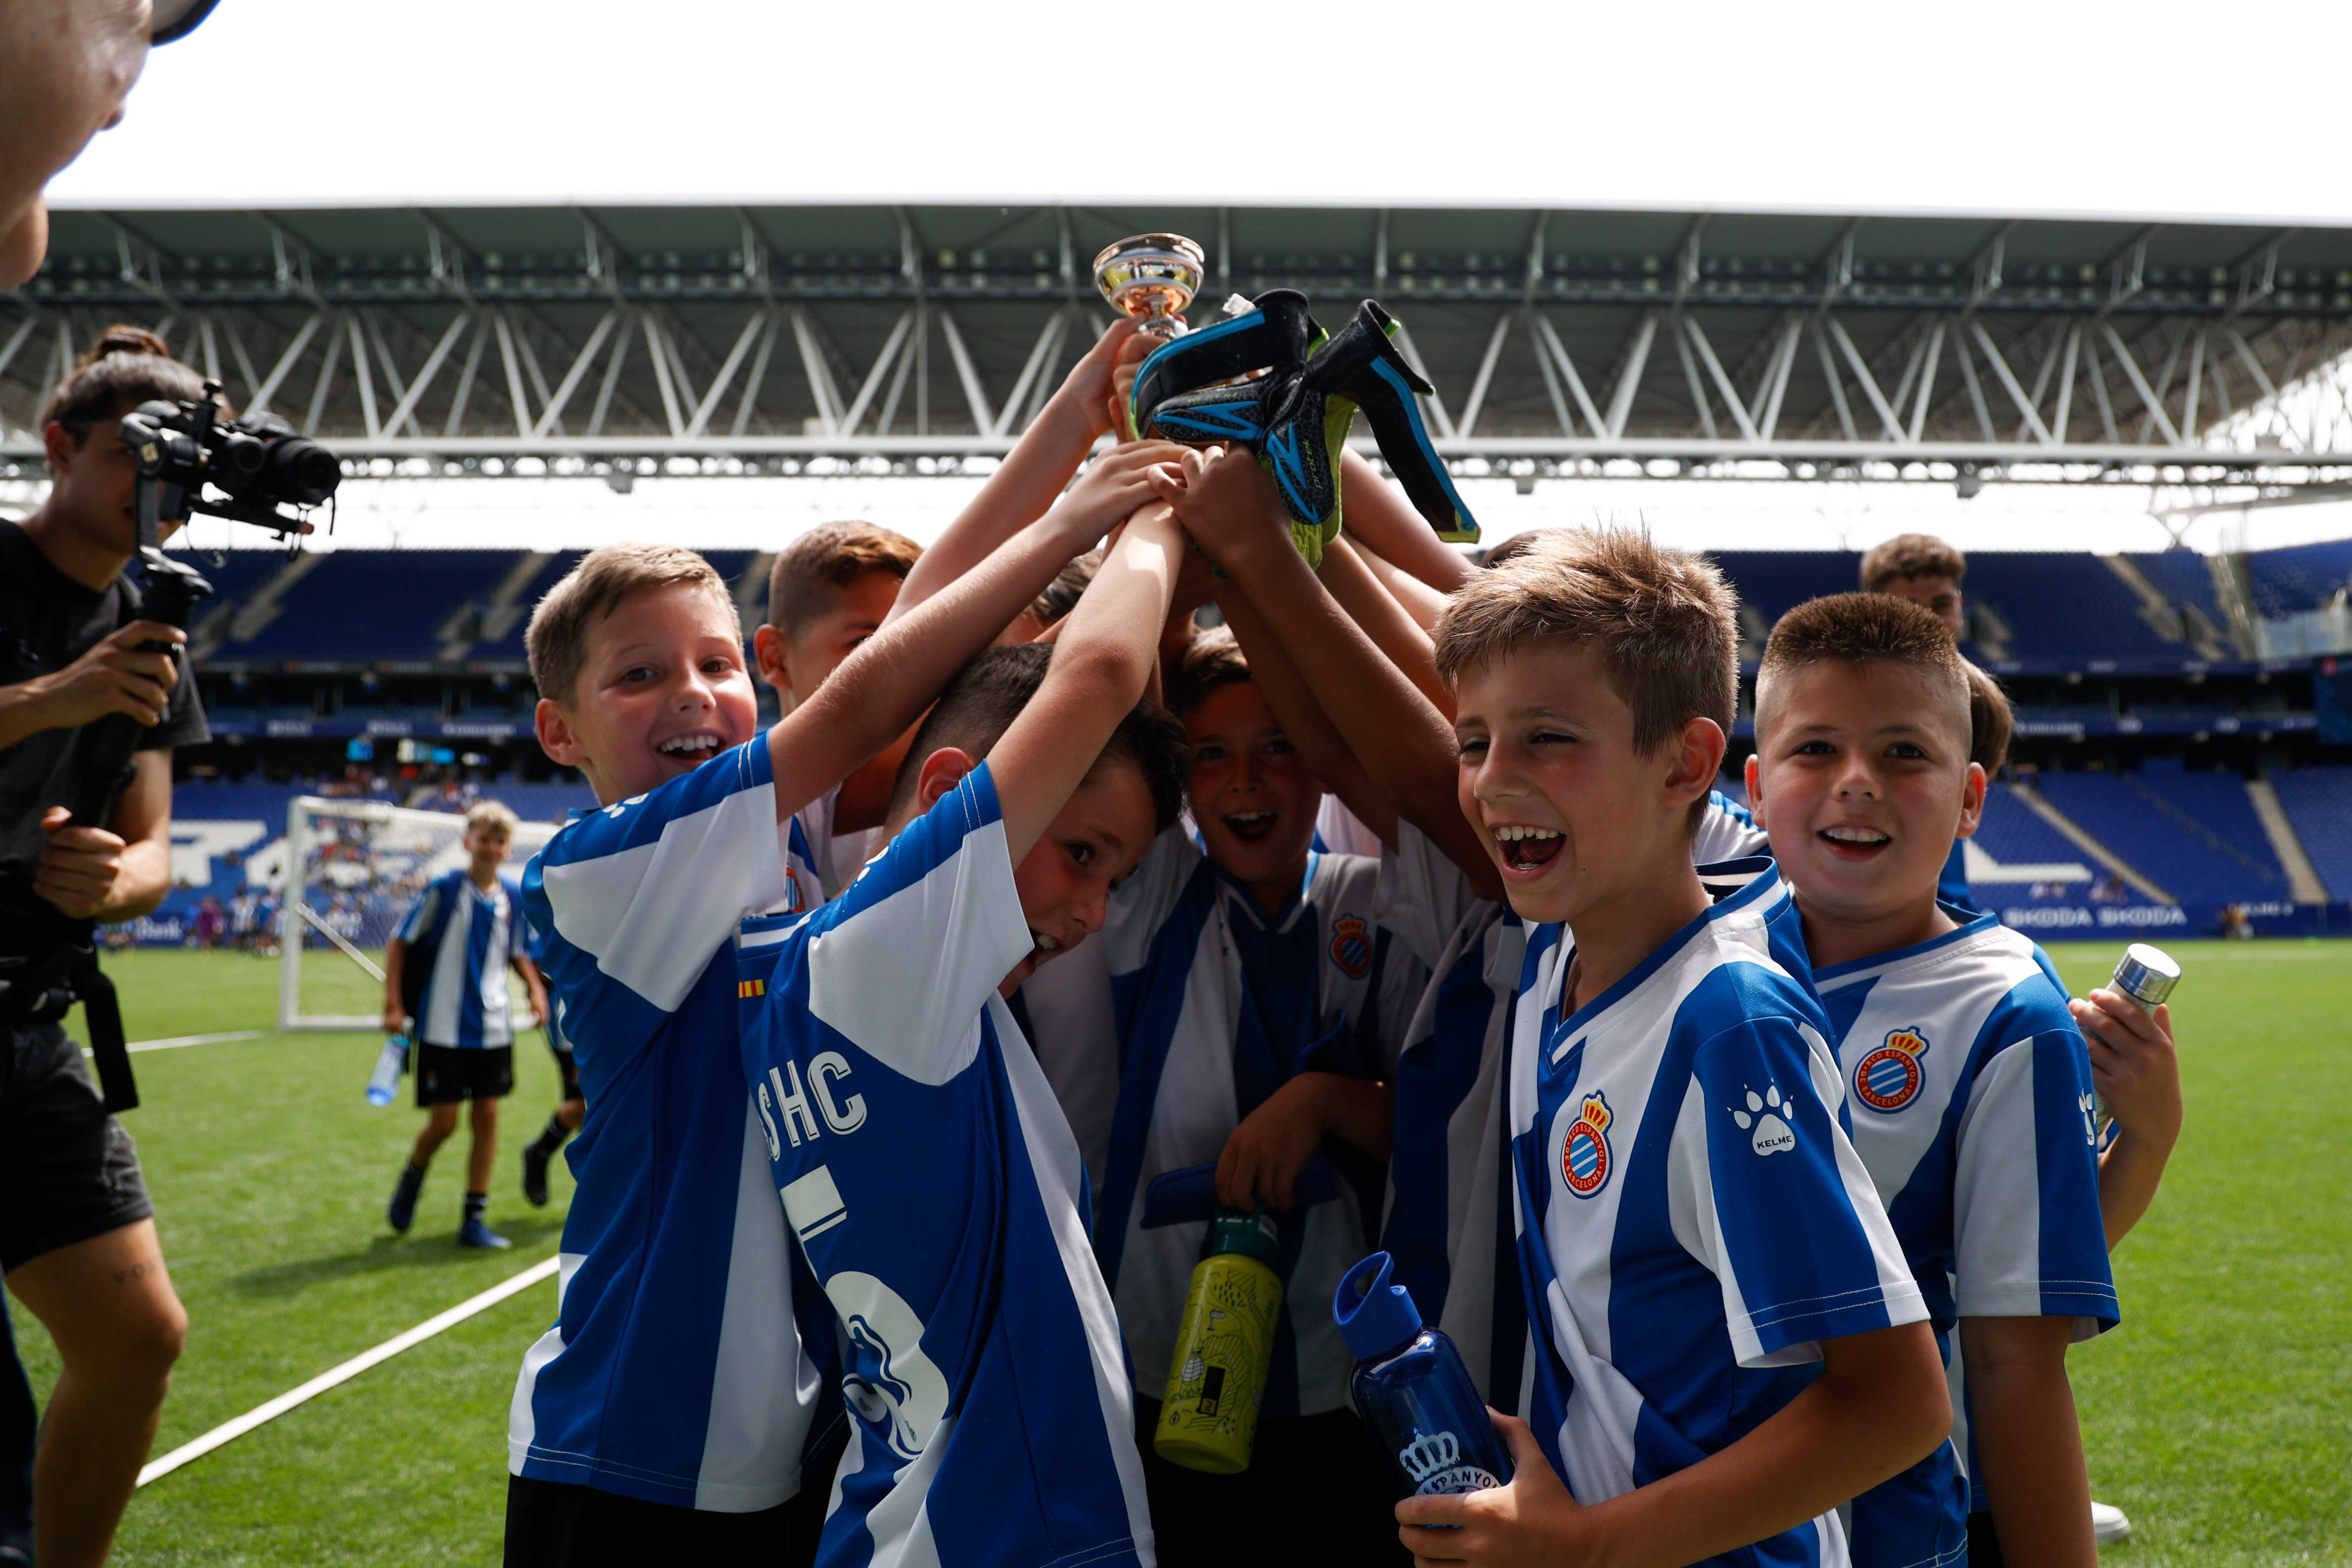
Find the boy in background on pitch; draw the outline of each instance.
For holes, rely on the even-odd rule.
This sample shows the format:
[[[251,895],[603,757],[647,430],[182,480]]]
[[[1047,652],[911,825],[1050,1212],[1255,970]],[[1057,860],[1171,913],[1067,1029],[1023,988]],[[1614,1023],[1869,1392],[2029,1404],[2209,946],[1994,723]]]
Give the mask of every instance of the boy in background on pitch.
[[[1129,524],[1053,647],[993,648],[960,674],[925,719],[896,783],[886,846],[839,898],[807,915],[744,921],[736,953],[740,1037],[768,1160],[761,1168],[845,1332],[839,1350],[845,1394],[855,1417],[819,1552],[822,1562],[948,1562],[972,1568],[1152,1563],[1151,1535],[1118,1322],[1087,1239],[1087,1177],[1076,1144],[1006,999],[1032,973],[1101,929],[1110,894],[1178,813],[1181,738],[1167,715],[1145,698],[1183,545],[1166,509],[1151,507]]]
[[[1987,782],[1972,760],[1971,683],[1948,630],[1930,611],[1887,594],[1860,593],[1817,599],[1791,610],[1772,630],[1757,679],[1757,753],[1748,763],[1748,797],[1793,891],[1851,1107],[1853,1143],[1887,1207],[1950,1364],[1958,1429],[1932,1455],[1853,1501],[1853,1562],[1868,1568],[1975,1559],[2084,1568],[2096,1561],[2080,1434],[2063,1364],[2067,1348],[2118,1320],[2101,1217],[2089,1059],[2063,992],[2044,971],[2031,939],[1937,899],[1937,877],[1950,845],[1975,831]],[[1970,1489],[1990,1518],[1971,1529]]]
[[[1514,910],[1530,926],[1514,1027],[1510,1126],[1521,1286],[1533,1334],[1529,1423],[1498,1415],[1517,1471],[1507,1485],[1459,1496],[1415,1496],[1397,1506],[1404,1541],[1423,1562],[1673,1563],[1842,1563],[1838,1505],[1930,1453],[1950,1431],[1950,1407],[1925,1310],[1882,1207],[1848,1141],[1823,1018],[1802,976],[1788,969],[1788,890],[1769,868],[1714,903],[1691,863],[1691,833],[1706,814],[1738,697],[1737,631],[1732,594],[1711,565],[1628,532],[1549,534],[1459,592],[1436,627],[1436,664],[1456,695],[1460,805],[1487,845]]]
[[[540,971],[528,950],[528,932],[512,886],[499,877],[518,819],[502,803],[485,801],[468,810],[462,842],[468,864],[428,884],[385,947],[383,1026],[391,1034],[412,1029],[404,981],[420,955],[432,966],[418,990],[412,1032],[418,1105],[428,1112],[388,1206],[387,1218],[395,1232],[408,1231],[429,1163],[456,1129],[458,1104],[471,1101],[467,1176],[458,1242],[472,1248],[505,1248],[511,1243],[489,1228],[484,1216],[494,1161],[499,1101],[513,1090],[513,1032],[505,973],[509,965],[523,978],[536,1022],[546,1025],[550,1007]]]

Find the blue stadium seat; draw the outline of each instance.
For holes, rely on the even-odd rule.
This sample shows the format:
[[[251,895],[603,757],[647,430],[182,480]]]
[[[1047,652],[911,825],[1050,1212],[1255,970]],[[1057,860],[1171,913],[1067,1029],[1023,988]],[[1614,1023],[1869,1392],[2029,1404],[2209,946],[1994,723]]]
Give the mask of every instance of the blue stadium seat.
[[[2336,593],[2352,584],[2352,539],[2250,553],[2243,557],[2257,612],[2264,617],[2284,616],[2321,607]]]
[[[2203,612],[2217,626],[2226,627],[2230,622],[2216,595],[2205,554],[2184,549],[2154,553],[2127,552],[2124,558],[2135,566],[2168,601],[2194,606]]]
[[[2315,767],[2285,771],[2272,775],[2273,785],[2305,852],[2332,900],[2352,900],[2352,767]]]
[[[2189,644],[2163,637],[2139,616],[2140,601],[2114,572],[2091,554],[2050,552],[1984,552],[1970,557],[1965,588],[1969,605],[1995,611],[2013,634],[2008,651],[2011,658],[2180,658],[2195,657]]]
[[[2233,772],[2188,772],[2177,759],[2153,759],[2136,773],[2046,773],[2038,782],[2044,797],[2133,868],[2184,903],[2284,899],[2290,895],[2286,875],[2273,854],[2240,775]]]

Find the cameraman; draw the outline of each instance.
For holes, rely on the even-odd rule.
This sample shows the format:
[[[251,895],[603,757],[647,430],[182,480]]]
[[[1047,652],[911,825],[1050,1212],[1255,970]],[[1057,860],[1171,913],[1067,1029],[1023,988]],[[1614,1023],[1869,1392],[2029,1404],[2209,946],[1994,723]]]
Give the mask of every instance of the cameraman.
[[[201,399],[204,381],[150,331],[112,327],[51,395],[41,423],[53,488],[40,507],[20,523],[0,521],[0,955],[18,979],[0,999],[0,1270],[11,1293],[49,1329],[63,1364],[43,1425],[34,1473],[34,1521],[40,1568],[101,1564],[150,1446],[187,1320],[169,1279],[132,1142],[101,1101],[77,1046],[59,1025],[67,994],[48,983],[84,921],[123,921],[152,910],[169,889],[172,748],[209,739],[204,714],[177,653],[141,652],[143,642],[185,643],[182,630],[140,618],[140,595],[121,574],[134,552],[134,465],[116,434],[120,417],[148,399]],[[93,763],[97,719],[124,713],[143,726],[132,773],[104,828],[68,825],[66,807]]]

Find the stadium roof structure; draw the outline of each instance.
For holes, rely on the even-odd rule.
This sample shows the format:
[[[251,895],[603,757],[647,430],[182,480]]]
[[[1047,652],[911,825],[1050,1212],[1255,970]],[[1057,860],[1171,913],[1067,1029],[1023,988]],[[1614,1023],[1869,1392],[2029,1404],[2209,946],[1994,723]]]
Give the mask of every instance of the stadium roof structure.
[[[1969,487],[1989,479],[2269,486],[2281,497],[2352,484],[2352,415],[2340,361],[2352,347],[2352,228],[2076,218],[1495,208],[1164,207],[865,205],[60,210],[44,272],[0,302],[0,478],[37,472],[38,402],[96,328],[119,319],[155,325],[247,410],[269,407],[335,446],[354,475],[957,472],[1003,453],[1108,317],[1089,269],[1101,245],[1148,229],[1192,234],[1209,253],[1206,302],[1285,285],[1303,289],[1335,324],[1360,297],[1380,297],[1405,321],[1405,346],[1440,389],[1427,414],[1441,453],[1464,474],[1930,479]]]

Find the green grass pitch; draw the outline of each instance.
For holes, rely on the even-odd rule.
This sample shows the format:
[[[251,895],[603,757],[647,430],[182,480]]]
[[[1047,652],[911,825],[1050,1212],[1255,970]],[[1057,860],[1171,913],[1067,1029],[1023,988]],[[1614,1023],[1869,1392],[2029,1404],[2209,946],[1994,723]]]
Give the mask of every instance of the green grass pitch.
[[[2352,943],[2179,943],[2188,1126],[2156,1206],[2116,1258],[2125,1324],[2071,1357],[2095,1494],[2131,1514],[2136,1538],[2104,1554],[2117,1568],[2352,1563],[2352,1160],[2343,1152],[2352,1102],[2345,1045],[2352,1004]],[[489,1215],[517,1248],[484,1257],[455,1247],[464,1132],[441,1152],[410,1237],[391,1236],[382,1208],[420,1114],[406,1104],[372,1110],[359,1093],[380,1041],[371,1035],[266,1036],[138,1056],[143,1106],[126,1119],[140,1142],[171,1268],[194,1324],[154,1452],[163,1453],[552,1253],[570,1187],[559,1160],[551,1208],[531,1210],[520,1196],[517,1152],[553,1108],[556,1074],[535,1034],[521,1042]],[[506,1410],[520,1354],[553,1316],[552,1283],[535,1287],[181,1469],[138,1494],[126,1517],[115,1560],[125,1564],[495,1563],[501,1534]],[[278,965],[233,953],[141,952],[110,959],[133,1039],[265,1027],[274,1019]],[[2051,950],[2076,992],[2105,978],[2117,950],[2069,943]],[[54,1377],[54,1355],[39,1327],[17,1311],[19,1341],[38,1391]]]

